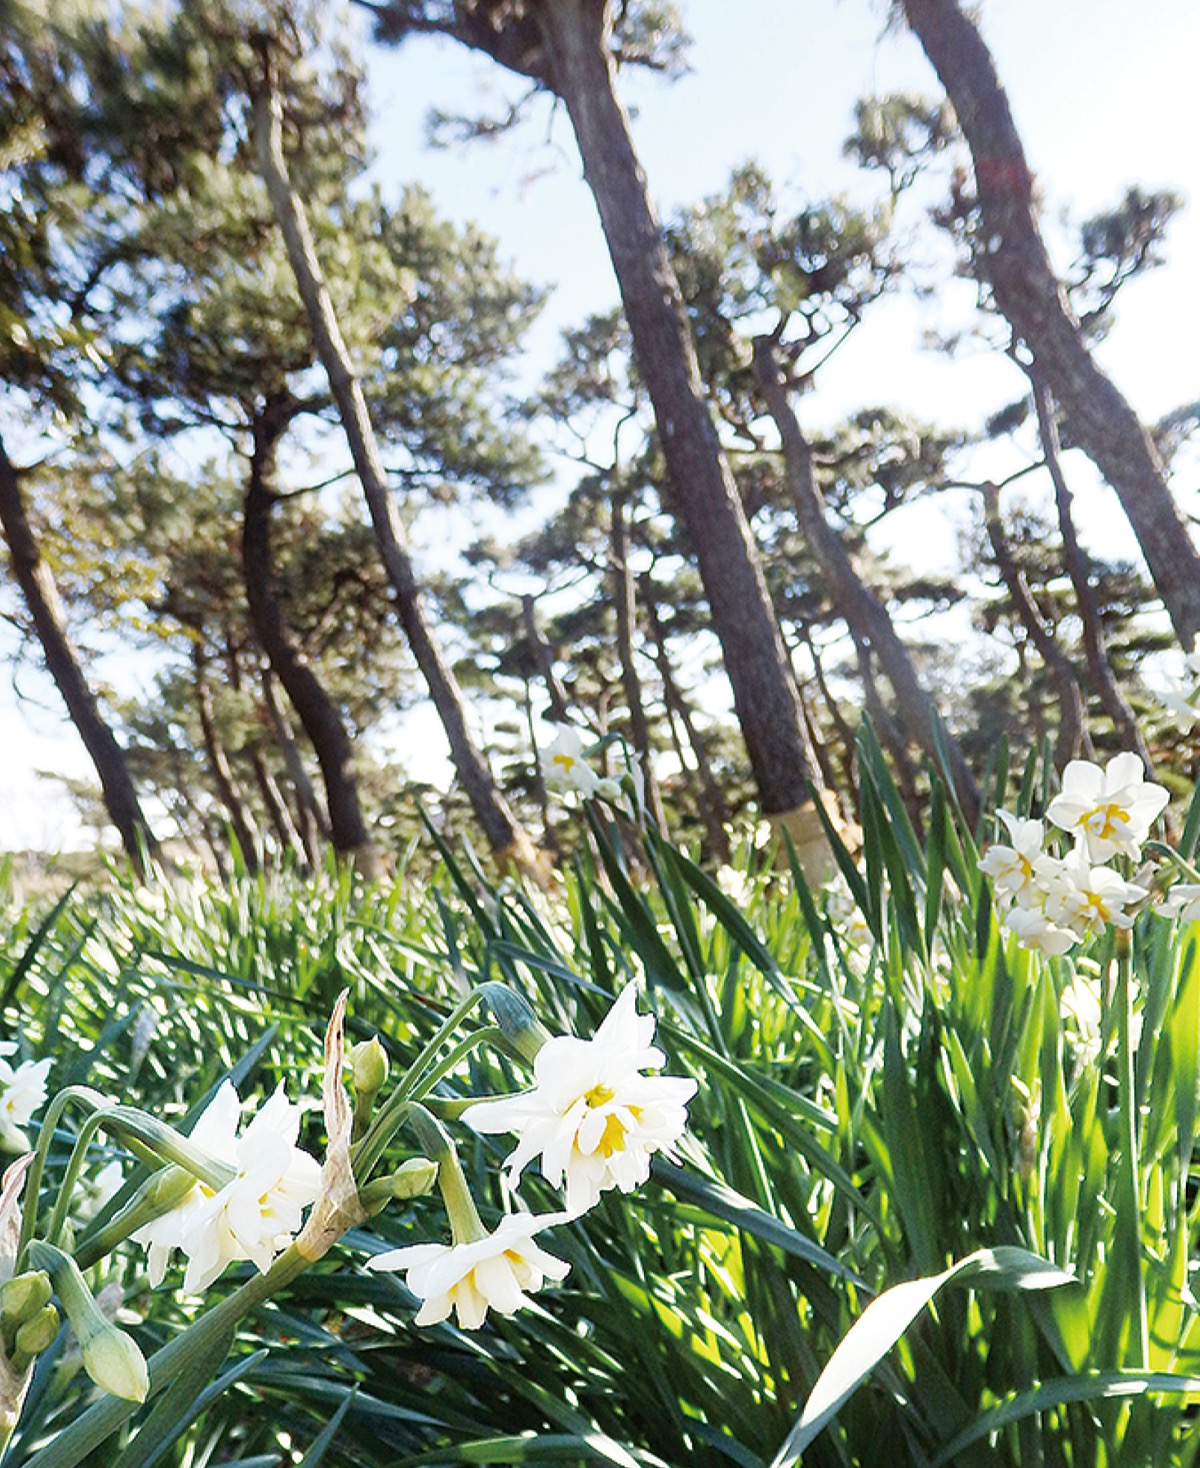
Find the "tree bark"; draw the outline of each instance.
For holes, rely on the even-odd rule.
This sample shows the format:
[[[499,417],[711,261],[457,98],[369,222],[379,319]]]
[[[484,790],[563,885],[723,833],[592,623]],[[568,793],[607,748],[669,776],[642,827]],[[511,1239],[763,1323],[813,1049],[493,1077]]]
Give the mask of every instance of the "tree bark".
[[[1059,770],[1079,755],[1086,732],[1086,710],[1075,672],[1033,599],[1024,574],[1014,561],[1001,516],[998,486],[988,482],[983,489],[985,526],[1000,574],[1018,617],[1051,677],[1058,696],[1060,711],[1059,727],[1055,747],[1055,761]]]
[[[275,499],[278,446],[293,413],[293,401],[284,394],[272,394],[252,423],[253,445],[248,486],[244,502],[243,567],[249,609],[256,636],[284,688],[314,748],[322,773],[334,847],[341,857],[352,859],[369,876],[379,875],[382,864],[365,825],[358,796],[353,744],[343,721],[285,621],[275,594],[271,544],[271,518]]]
[[[614,63],[609,42],[610,13],[605,0],[540,0],[535,12],[548,55],[550,83],[566,105],[602,224],[632,336],[635,358],[652,404],[677,510],[694,548],[763,809],[767,815],[785,815],[809,804],[820,787],[782,638],[744,510],[706,404],[696,354],[681,294],[629,132],[627,116],[615,91]]]
[[[117,741],[86,678],[68,632],[65,613],[51,569],[43,559],[25,505],[17,471],[0,440],[0,527],[8,544],[13,571],[28,608],[49,671],[63,697],[69,715],[95,766],[108,815],[120,836],[124,849],[140,875],[145,873],[145,857],[156,853],[158,846],[142,810],[125,755]]]
[[[780,435],[786,475],[801,531],[821,566],[838,614],[845,619],[856,641],[872,649],[892,687],[909,737],[929,754],[936,767],[945,759],[958,801],[970,826],[976,825],[980,807],[979,789],[957,743],[945,728],[940,744],[936,736],[938,717],[936,707],[922,684],[885,607],[860,577],[839,536],[827,520],[824,497],[817,480],[812,451],[792,407],[784,375],[769,336],[755,340],[754,361],[756,379],[768,411]]]
[[[320,865],[322,841],[332,841],[328,820],[322,810],[288,719],[278,697],[275,678],[269,666],[263,670],[262,685],[263,701],[292,786],[303,847],[310,865],[315,869]]]
[[[226,809],[247,870],[256,872],[258,864],[256,835],[218,728],[207,671],[207,660],[202,642],[197,634],[192,646],[192,659],[195,695],[205,749],[218,795]]]
[[[636,622],[636,600],[632,575],[629,564],[629,540],[626,491],[618,485],[610,496],[610,568],[616,617],[617,649],[630,723],[631,742],[642,773],[646,805],[660,832],[665,832],[666,826],[659,788],[653,771],[649,723],[646,714],[640,677],[636,665],[633,639]]]
[[[363,392],[353,367],[319,263],[303,206],[291,185],[283,149],[281,111],[278,97],[269,83],[269,60],[262,86],[253,101],[255,133],[260,167],[308,318],[315,349],[325,371],[367,504],[401,623],[448,739],[452,762],[477,819],[498,859],[509,861],[541,882],[546,880],[545,863],[498,788],[483,753],[470,731],[460,687],[436,640],[424,608],[421,588],[391,494]]]
[[[1181,642],[1189,649],[1200,630],[1200,557],[1170,491],[1162,461],[1152,440],[1125,397],[1093,360],[1063,287],[1055,275],[1037,221],[1032,174],[992,58],[975,24],[954,0],[903,0],[904,12],[939,77],[956,112],[973,159],[980,216],[981,244],[975,266],[991,287],[997,306],[1032,354],[1038,376],[1050,387],[1062,410],[1073,441],[1087,453],[1117,493]]]
[[[1085,654],[1091,683],[1113,725],[1122,748],[1137,753],[1144,761],[1148,773],[1153,773],[1153,765],[1133,711],[1124,696],[1107,656],[1100,605],[1091,578],[1090,559],[1079,540],[1072,511],[1072,495],[1064,474],[1052,393],[1034,374],[1033,395],[1046,464],[1054,488],[1057,513],[1063,545],[1063,561],[1073,588],[1082,625]]]
[[[825,673],[822,659],[807,626],[800,625],[797,630],[808,651],[818,688],[838,736],[840,748],[840,761],[846,786],[857,802],[858,797],[855,732],[849,724],[830,688]]]
[[[251,756],[251,764],[259,791],[275,834],[281,854],[290,850],[304,867],[312,867],[296,824],[285,798],[261,751],[255,751]]]
[[[521,596],[522,620],[538,670],[542,677],[550,702],[549,713],[554,722],[569,723],[569,697],[555,670],[553,651],[547,641],[538,621],[536,609],[536,598],[529,593]]]
[[[883,701],[872,664],[872,648],[864,641],[858,638],[851,628],[864,693],[865,711],[883,746],[891,753],[901,796],[915,826],[919,829],[923,805],[918,788],[916,769],[912,761],[906,736]]]

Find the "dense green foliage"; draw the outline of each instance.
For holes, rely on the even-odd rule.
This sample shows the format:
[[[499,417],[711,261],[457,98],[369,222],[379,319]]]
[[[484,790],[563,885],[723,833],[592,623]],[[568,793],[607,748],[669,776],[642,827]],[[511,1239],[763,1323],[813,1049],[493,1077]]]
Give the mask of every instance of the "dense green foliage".
[[[352,1038],[378,1032],[397,1063],[416,1051],[469,986],[496,979],[525,992],[550,1030],[590,1034],[625,981],[643,979],[671,1070],[700,1080],[678,1164],[657,1163],[651,1183],[554,1232],[573,1273],[521,1314],[468,1335],[449,1325],[414,1330],[410,1297],[394,1277],[363,1274],[360,1233],[244,1323],[223,1379],[229,1389],[181,1412],[163,1463],[312,1463],[581,1462],[770,1464],[834,1348],[876,1293],[987,1249],[1022,1246],[1080,1281],[1029,1295],[947,1286],[803,1455],[811,1464],[874,1463],[880,1440],[910,1463],[1191,1463],[1186,1398],[1169,1390],[1200,1367],[1188,1258],[1196,1224],[1193,1159],[1200,1021],[1196,933],[1148,912],[1137,921],[1129,960],[1140,1030],[1133,1053],[1139,1174],[1128,1179],[1120,1097],[1116,958],[1111,935],[1051,961],[1018,948],[998,930],[972,842],[937,793],[925,837],[915,834],[871,739],[860,750],[866,860],[845,870],[857,905],[766,870],[748,846],[722,886],[652,832],[638,842],[598,819],[561,891],[549,898],[489,886],[481,871],[447,849],[441,874],[371,888],[333,870],[312,884],[285,870],[147,887],[123,880],[35,915],[8,892],[2,969],[5,1021],[26,1052],[58,1057],[51,1088],[77,1081],[179,1118],[229,1069],[265,1092],[284,1077],[293,1095],[316,1092],[319,1033],[336,993],[349,987]],[[78,1461],[36,1451],[76,1416],[92,1391],[53,1351],[39,1369],[11,1461],[47,1465]],[[136,1250],[118,1270],[128,1319],[147,1352],[171,1339],[197,1312],[168,1288],[148,1291]],[[511,1065],[476,1049],[438,1087],[442,1099],[520,1083]],[[393,1244],[438,1234],[436,1203],[394,1207],[366,1228]],[[463,1157],[482,1209],[494,1218],[494,1139],[467,1139]],[[1096,1025],[1063,995],[1078,980],[1099,980]],[[1041,808],[1046,793],[1032,765],[1008,803]],[[557,1206],[542,1183],[525,1180],[534,1209]],[[127,1447],[104,1462],[141,1463],[135,1434]],[[1148,1318],[1148,1356],[1138,1360],[1138,1312]],[[1179,846],[1188,853],[1200,828],[1195,807]]]

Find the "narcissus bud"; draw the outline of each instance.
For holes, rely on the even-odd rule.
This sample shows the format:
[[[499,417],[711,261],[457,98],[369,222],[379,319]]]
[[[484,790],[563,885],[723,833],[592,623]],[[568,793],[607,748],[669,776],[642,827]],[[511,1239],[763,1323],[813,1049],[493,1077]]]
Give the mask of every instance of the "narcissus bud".
[[[137,1402],[145,1401],[149,1388],[148,1368],[144,1357],[133,1339],[107,1319],[96,1302],[74,1259],[56,1247],[41,1240],[34,1240],[28,1249],[31,1263],[48,1273],[79,1341],[84,1367],[91,1379],[104,1390],[122,1399]]]
[[[48,1304],[53,1291],[49,1277],[43,1270],[34,1270],[14,1276],[0,1286],[0,1316],[5,1332],[16,1329]]]
[[[494,1021],[517,1052],[531,1064],[550,1036],[523,995],[502,983],[491,981],[481,986],[480,992]]]
[[[140,1403],[146,1400],[149,1388],[148,1368],[143,1354],[130,1336],[116,1327],[105,1322],[104,1328],[96,1330],[81,1346],[84,1367],[91,1379],[104,1390],[121,1399]]]
[[[379,1038],[375,1037],[352,1046],[347,1053],[347,1060],[351,1069],[353,1089],[356,1093],[374,1097],[386,1082],[389,1071],[388,1055]]]
[[[51,1346],[57,1337],[61,1326],[60,1314],[53,1304],[46,1304],[20,1327],[16,1336],[13,1363],[16,1367],[28,1362]]]

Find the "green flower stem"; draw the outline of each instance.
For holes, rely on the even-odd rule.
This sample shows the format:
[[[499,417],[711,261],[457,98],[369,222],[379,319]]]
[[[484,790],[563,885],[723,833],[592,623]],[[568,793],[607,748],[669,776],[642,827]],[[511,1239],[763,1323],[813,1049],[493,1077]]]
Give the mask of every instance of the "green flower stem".
[[[1149,1340],[1148,1315],[1141,1241],[1140,1167],[1135,1067],[1132,1043],[1132,1017],[1133,1000],[1131,935],[1127,932],[1117,932],[1118,1088],[1122,1150],[1118,1213],[1123,1222],[1125,1260],[1116,1267],[1129,1269],[1131,1281],[1136,1292],[1135,1357],[1129,1364],[1142,1370],[1149,1370]]]
[[[456,1004],[435,1034],[417,1056],[399,1082],[392,1099],[400,1094],[406,1099],[413,1094],[424,1072],[434,1059],[444,1043],[463,1020],[487,997],[485,984],[474,989]]]
[[[490,1026],[472,1032],[451,1049],[441,1062],[423,1078],[413,1094],[413,1101],[423,1100],[436,1085],[468,1055],[482,1045],[502,1043],[506,1038],[500,1027]]]
[[[76,1248],[75,1257],[82,1269],[87,1269],[113,1250],[135,1231],[173,1208],[184,1199],[195,1185],[196,1180],[193,1174],[182,1168],[171,1166],[159,1170],[143,1184],[120,1212],[113,1217],[106,1226],[89,1237]]]
[[[39,1129],[37,1143],[24,1188],[25,1207],[22,1211],[21,1229],[17,1253],[17,1268],[22,1267],[25,1252],[36,1231],[41,1183],[48,1151],[56,1129],[68,1105],[75,1101],[94,1110],[103,1109],[106,1099],[99,1093],[84,1086],[70,1086],[58,1093],[51,1101]]]
[[[351,1147],[355,1176],[361,1186],[367,1182],[373,1169],[392,1138],[407,1118],[410,1102],[441,1047],[465,1017],[487,997],[487,984],[475,988],[455,1006],[400,1079],[388,1100],[376,1114],[366,1134]]]
[[[235,1169],[204,1152],[187,1137],[139,1109],[122,1105],[109,1105],[101,1094],[85,1087],[68,1087],[53,1099],[39,1133],[37,1146],[26,1184],[27,1206],[23,1213],[18,1258],[20,1262],[36,1231],[38,1212],[37,1201],[49,1145],[66,1106],[76,1100],[92,1112],[79,1132],[46,1235],[50,1242],[56,1242],[65,1223],[70,1196],[93,1138],[100,1129],[120,1138],[134,1155],[154,1165],[175,1164],[217,1191],[234,1179]]]
[[[230,1341],[238,1323],[251,1311],[300,1275],[310,1262],[292,1245],[277,1259],[267,1274],[254,1276],[182,1334],[157,1351],[148,1361],[149,1379],[148,1401],[196,1362],[211,1352],[223,1337]],[[27,1463],[24,1468],[67,1468],[78,1463],[122,1426],[138,1409],[138,1404],[109,1395],[94,1404]]]
[[[438,1165],[437,1180],[450,1222],[455,1244],[469,1243],[487,1236],[487,1231],[479,1216],[452,1140],[439,1121],[422,1106],[414,1104],[409,1119],[422,1150],[429,1160]]]

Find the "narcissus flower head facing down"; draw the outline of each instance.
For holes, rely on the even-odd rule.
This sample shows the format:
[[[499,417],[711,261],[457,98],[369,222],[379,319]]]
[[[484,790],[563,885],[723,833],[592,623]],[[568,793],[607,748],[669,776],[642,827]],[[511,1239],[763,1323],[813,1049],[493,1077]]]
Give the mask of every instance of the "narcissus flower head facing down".
[[[480,1239],[451,1245],[432,1243],[409,1246],[379,1254],[367,1262],[372,1271],[405,1271],[407,1286],[423,1301],[414,1322],[418,1325],[435,1325],[455,1311],[460,1328],[473,1330],[482,1326],[490,1309],[509,1316],[527,1304],[529,1295],[541,1289],[546,1280],[561,1281],[569,1271],[569,1264],[539,1247],[532,1235],[567,1219],[567,1213],[541,1215],[513,1214],[504,1216],[495,1230]]]
[[[172,1250],[179,1247],[189,1258],[183,1287],[188,1293],[204,1291],[233,1261],[250,1260],[264,1273],[300,1226],[303,1211],[321,1192],[321,1164],[296,1146],[301,1111],[287,1100],[282,1084],[260,1109],[241,1136],[236,1135],[241,1104],[232,1083],[226,1081],[198,1121],[190,1139],[204,1150],[236,1169],[234,1179],[218,1191],[199,1182],[176,1207],[137,1231],[132,1238],[147,1247],[151,1285],[160,1283]]]
[[[1046,809],[1049,820],[1075,836],[1093,863],[1101,863],[1118,854],[1137,860],[1153,822],[1169,802],[1169,792],[1161,786],[1145,780],[1142,759],[1132,752],[1124,752],[1112,758],[1104,769],[1086,760],[1070,761],[1063,772],[1061,792]]]
[[[667,1058],[654,1044],[655,1018],[637,1013],[635,986],[627,986],[590,1040],[561,1035],[545,1043],[534,1060],[535,1088],[527,1093],[471,1106],[466,1118],[475,1130],[486,1133],[512,1132],[519,1142],[507,1161],[512,1187],[527,1163],[540,1156],[542,1175],[554,1186],[565,1186],[567,1212],[575,1216],[593,1207],[604,1190],[614,1187],[628,1193],[647,1179],[654,1151],[670,1152],[686,1126],[688,1104],[698,1088],[695,1079],[643,1074],[648,1068],[660,1068]]]

